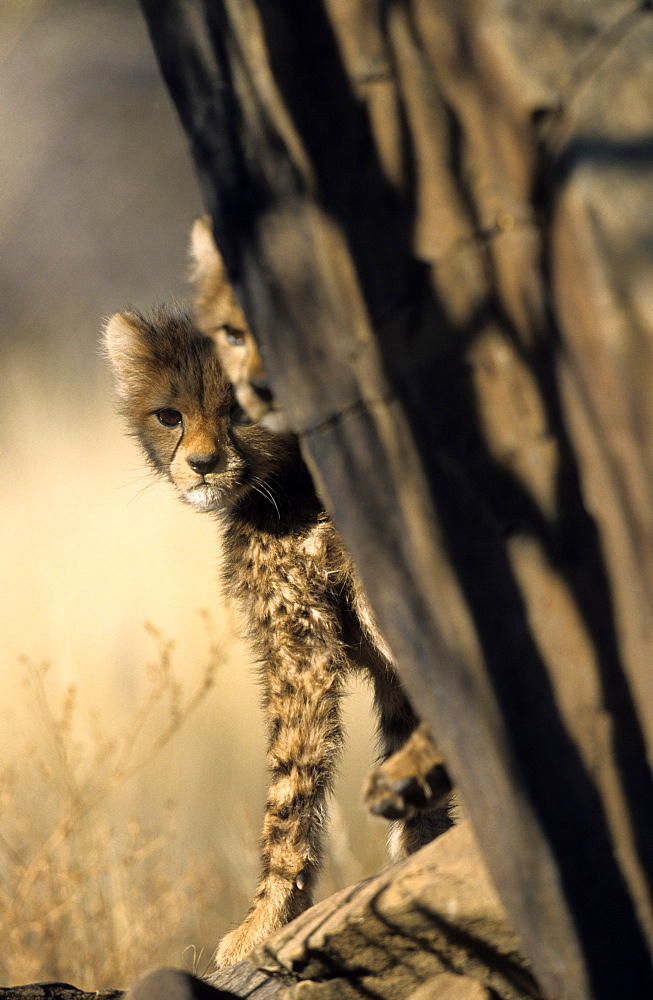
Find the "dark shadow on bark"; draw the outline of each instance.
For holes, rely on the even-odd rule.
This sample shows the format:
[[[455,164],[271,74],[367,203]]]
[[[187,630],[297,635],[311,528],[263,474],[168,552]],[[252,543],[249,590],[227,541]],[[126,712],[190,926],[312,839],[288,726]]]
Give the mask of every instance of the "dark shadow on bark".
[[[565,350],[561,333],[552,314],[549,318],[550,341],[541,346],[532,362],[561,452],[558,494],[561,514],[551,550],[552,560],[568,582],[588,630],[593,637],[600,678],[603,704],[614,722],[615,759],[630,812],[639,859],[646,874],[649,898],[653,888],[653,776],[647,761],[646,742],[627,675],[620,657],[614,605],[609,577],[603,560],[600,537],[596,524],[584,506],[577,462],[567,431],[556,379],[556,354]],[[541,151],[541,170],[536,182],[534,196],[543,219],[544,252],[541,266],[552,298],[548,239],[557,200],[576,172],[586,165],[596,168],[628,168],[631,174],[646,174],[653,178],[653,140],[653,136],[630,142],[612,142],[595,139],[575,140],[567,146],[556,162],[550,164],[545,149]],[[621,510],[628,516],[630,506],[627,498],[622,498]],[[635,319],[623,310],[633,329],[637,328]],[[606,245],[601,259],[609,260]]]
[[[471,442],[444,437],[419,417],[423,398],[446,399],[455,383],[457,396],[452,405],[464,405],[462,427],[475,427],[475,407],[463,370],[454,378],[439,372],[426,392],[413,382],[401,393],[414,420],[413,427],[420,435],[419,442],[449,553],[474,618],[496,694],[500,702],[508,736],[523,775],[523,783],[555,855],[592,976],[595,995],[609,1000],[626,988],[641,996],[644,983],[652,981],[649,956],[621,873],[614,859],[612,844],[600,799],[560,716],[547,671],[530,633],[526,610],[507,556],[500,518],[488,507],[485,492],[493,463],[480,446],[475,461],[470,460]],[[471,481],[466,472],[473,467],[480,475],[480,482]],[[590,633],[597,637],[597,623],[591,622]],[[509,517],[516,513],[515,504],[509,504]]]

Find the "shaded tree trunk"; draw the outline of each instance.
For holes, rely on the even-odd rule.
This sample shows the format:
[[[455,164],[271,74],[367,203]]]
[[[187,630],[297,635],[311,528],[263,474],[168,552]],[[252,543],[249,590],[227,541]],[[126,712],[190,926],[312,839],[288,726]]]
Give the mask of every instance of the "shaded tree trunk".
[[[141,0],[161,67],[185,127],[221,251],[262,351],[272,386],[298,434],[317,485],[354,558],[408,690],[442,746],[500,894],[547,996],[575,1000],[653,996],[653,787],[650,764],[653,741],[653,523],[653,319],[653,18],[650,5],[610,0],[507,4],[492,0],[323,0]]]

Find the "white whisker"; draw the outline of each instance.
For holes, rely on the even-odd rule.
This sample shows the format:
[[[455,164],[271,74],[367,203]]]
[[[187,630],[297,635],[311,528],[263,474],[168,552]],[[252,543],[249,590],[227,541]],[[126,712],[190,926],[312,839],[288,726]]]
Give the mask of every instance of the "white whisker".
[[[146,472],[126,482],[120,484],[118,488],[121,489],[126,489],[131,487],[138,483],[148,480],[148,485],[152,485],[155,481],[152,472]]]
[[[142,498],[145,493],[154,486],[155,486],[158,480],[153,479],[139,490],[129,499],[128,503],[131,503],[138,499]]]
[[[268,485],[258,477],[252,475],[252,486],[254,490],[269,501],[273,505],[277,512],[278,517],[280,518],[280,511],[273,493]]]

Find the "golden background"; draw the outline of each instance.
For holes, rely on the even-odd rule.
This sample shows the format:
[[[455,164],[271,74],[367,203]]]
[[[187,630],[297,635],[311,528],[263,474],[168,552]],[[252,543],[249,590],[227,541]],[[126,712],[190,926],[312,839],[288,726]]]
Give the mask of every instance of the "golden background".
[[[219,936],[243,915],[256,875],[256,844],[265,792],[264,730],[255,675],[234,614],[221,600],[217,575],[219,542],[213,522],[180,505],[166,485],[154,482],[115,413],[110,375],[97,345],[102,321],[129,304],[141,308],[186,293],[186,248],[190,224],[203,208],[183,135],[161,80],[136,2],[13,0],[0,8],[0,574],[0,926],[10,930],[0,968],[2,984],[61,978],[83,988],[120,987],[156,963],[204,970]],[[374,754],[368,692],[357,685],[345,708],[349,743],[340,778],[323,893],[371,873],[384,864],[385,824],[369,820],[359,804],[361,782]],[[211,652],[200,610],[209,609],[220,662],[214,685],[187,721],[177,718],[179,693],[171,680],[147,716],[129,757],[127,743],[161,673],[147,669],[162,658],[146,622],[174,643],[173,667],[188,699],[200,683]]]

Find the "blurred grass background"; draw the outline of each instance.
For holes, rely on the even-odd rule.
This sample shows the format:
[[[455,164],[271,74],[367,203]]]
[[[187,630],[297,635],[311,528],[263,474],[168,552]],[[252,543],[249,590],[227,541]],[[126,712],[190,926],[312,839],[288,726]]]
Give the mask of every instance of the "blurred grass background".
[[[0,13],[0,586],[0,925],[9,932],[0,965],[3,985],[58,978],[88,989],[123,986],[156,963],[203,969],[219,936],[243,915],[256,875],[256,845],[265,790],[264,734],[255,676],[232,611],[221,602],[216,572],[219,544],[211,521],[180,505],[164,485],[153,482],[115,414],[110,376],[97,348],[100,326],[108,314],[129,305],[143,307],[186,293],[186,248],[190,224],[203,209],[183,136],[161,81],[136,0],[4,0]],[[374,755],[369,693],[358,685],[347,703],[348,748],[337,789],[331,853],[323,893],[374,871],[384,863],[385,825],[368,820],[358,803],[362,778]],[[130,760],[149,746],[156,750],[129,776],[118,764],[142,706],[151,706]],[[215,682],[186,721],[175,702],[200,688],[208,662],[217,668]],[[168,686],[152,697],[168,656]],[[200,610],[210,609],[214,640],[208,638]],[[143,626],[149,621],[160,631],[159,639]]]

